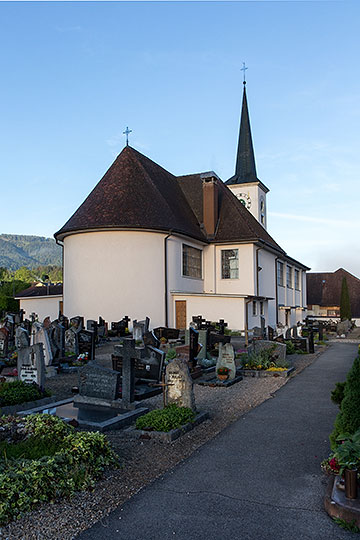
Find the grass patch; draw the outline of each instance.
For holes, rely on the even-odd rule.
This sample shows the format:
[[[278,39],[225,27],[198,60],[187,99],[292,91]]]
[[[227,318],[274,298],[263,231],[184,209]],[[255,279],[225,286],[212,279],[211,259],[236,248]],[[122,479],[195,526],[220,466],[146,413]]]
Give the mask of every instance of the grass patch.
[[[136,428],[140,430],[149,430],[163,432],[168,432],[181,426],[194,421],[195,417],[195,413],[189,408],[183,407],[179,407],[172,403],[163,409],[158,409],[150,412],[140,417],[136,421]]]

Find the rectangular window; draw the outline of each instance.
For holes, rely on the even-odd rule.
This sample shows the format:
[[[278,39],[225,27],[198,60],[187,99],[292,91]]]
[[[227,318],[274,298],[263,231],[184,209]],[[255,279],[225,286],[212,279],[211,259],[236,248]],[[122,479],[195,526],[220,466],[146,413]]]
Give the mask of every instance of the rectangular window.
[[[255,316],[257,315],[257,303],[258,302],[254,301],[252,303],[252,315]]]
[[[300,290],[300,274],[299,270],[295,269],[295,288],[296,290]]]
[[[221,275],[222,279],[238,279],[239,270],[238,249],[231,250],[221,250]]]
[[[287,286],[288,288],[292,288],[293,287],[292,274],[292,268],[289,266],[287,266]]]
[[[261,300],[260,305],[260,315],[263,316],[264,314],[264,304]]]
[[[281,286],[284,286],[284,265],[282,262],[278,261],[277,264],[277,284]]]
[[[202,276],[202,250],[183,244],[183,275],[188,277],[201,278]]]

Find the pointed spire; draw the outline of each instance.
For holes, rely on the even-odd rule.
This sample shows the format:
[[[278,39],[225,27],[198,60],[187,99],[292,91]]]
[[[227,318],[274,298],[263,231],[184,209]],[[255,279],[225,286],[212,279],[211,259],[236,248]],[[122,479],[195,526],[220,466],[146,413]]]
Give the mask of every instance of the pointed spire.
[[[246,91],[246,81],[244,80],[244,85],[242,107],[241,117],[239,138],[235,171],[235,175],[225,183],[230,185],[258,181],[256,170],[255,159],[251,133],[250,123],[248,109]]]

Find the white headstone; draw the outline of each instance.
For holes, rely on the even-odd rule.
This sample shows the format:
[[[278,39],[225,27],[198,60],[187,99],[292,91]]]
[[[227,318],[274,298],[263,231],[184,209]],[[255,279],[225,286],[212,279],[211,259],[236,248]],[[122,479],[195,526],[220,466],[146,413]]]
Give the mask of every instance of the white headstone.
[[[227,367],[229,370],[229,374],[228,379],[231,380],[235,378],[236,374],[235,356],[233,347],[229,342],[224,345],[220,342],[219,349],[219,354],[216,366],[216,372],[221,367]]]
[[[43,343],[44,352],[44,356],[45,366],[51,365],[53,360],[53,355],[49,338],[47,330],[39,323],[37,322],[33,324],[32,331],[32,345],[39,343]]]

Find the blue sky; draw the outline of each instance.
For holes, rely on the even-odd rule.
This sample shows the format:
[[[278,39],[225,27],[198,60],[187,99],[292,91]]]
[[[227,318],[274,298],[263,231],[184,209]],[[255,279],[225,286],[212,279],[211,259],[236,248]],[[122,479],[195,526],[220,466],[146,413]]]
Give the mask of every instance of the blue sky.
[[[246,61],[248,102],[259,178],[271,189],[268,198],[268,229],[280,245],[292,256],[318,271],[332,271],[342,266],[360,277],[360,253],[357,246],[360,233],[360,134],[359,1],[270,2],[0,2],[0,66],[2,77],[0,88],[0,167],[1,191],[0,232],[50,236],[64,224],[105,172],[124,145],[123,131],[127,125],[132,129],[130,144],[175,174],[215,170],[224,181],[233,174],[237,142],[242,89],[242,62]]]

